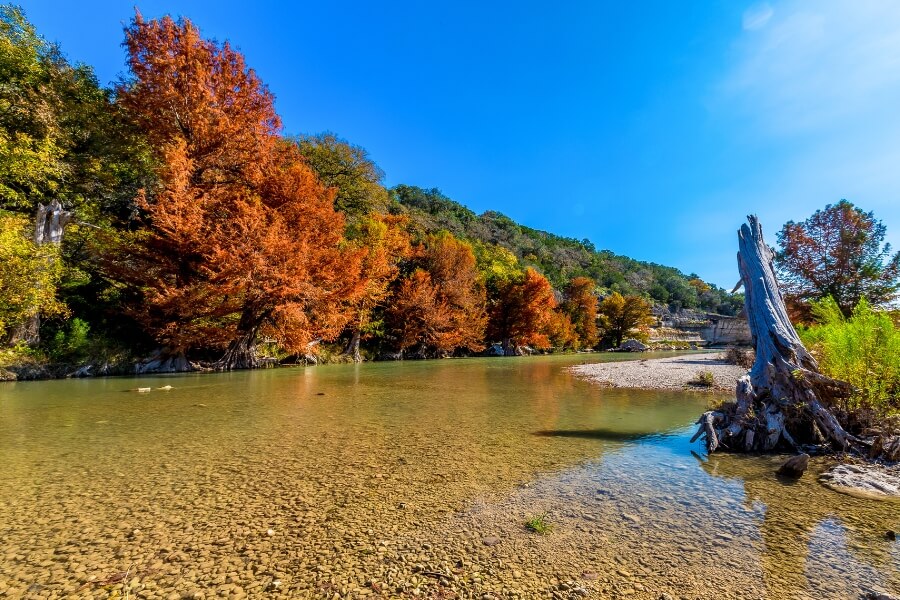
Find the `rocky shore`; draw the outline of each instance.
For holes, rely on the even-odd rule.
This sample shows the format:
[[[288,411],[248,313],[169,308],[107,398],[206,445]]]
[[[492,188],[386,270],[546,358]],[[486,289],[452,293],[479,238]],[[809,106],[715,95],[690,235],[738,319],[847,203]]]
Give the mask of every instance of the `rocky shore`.
[[[612,387],[663,390],[734,391],[736,380],[747,373],[746,368],[726,363],[722,353],[699,353],[684,356],[578,365],[571,367],[572,371],[580,376],[600,384]],[[704,373],[711,373],[713,379],[704,381]]]

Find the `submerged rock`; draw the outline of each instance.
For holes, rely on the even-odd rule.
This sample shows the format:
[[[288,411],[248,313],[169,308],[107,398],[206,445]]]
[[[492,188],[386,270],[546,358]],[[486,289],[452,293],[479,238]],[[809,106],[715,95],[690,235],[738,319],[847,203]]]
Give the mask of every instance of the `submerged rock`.
[[[872,498],[900,498],[900,467],[894,467],[890,468],[875,464],[841,464],[820,475],[820,482],[834,490],[856,496]]]
[[[799,455],[793,456],[786,460],[777,471],[778,475],[787,477],[796,478],[800,478],[808,467],[810,456],[804,453]]]
[[[865,600],[898,600],[898,598],[883,592],[869,591],[865,596]]]

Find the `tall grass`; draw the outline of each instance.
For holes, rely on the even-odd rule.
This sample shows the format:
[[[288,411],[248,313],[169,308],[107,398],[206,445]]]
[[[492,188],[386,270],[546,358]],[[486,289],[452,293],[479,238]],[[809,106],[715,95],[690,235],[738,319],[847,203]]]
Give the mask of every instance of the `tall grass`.
[[[823,372],[831,377],[848,382],[858,390],[848,401],[846,409],[869,408],[883,415],[900,413],[900,331],[888,313],[873,309],[864,298],[849,317],[845,319],[833,298],[828,298],[813,305],[813,314],[818,324],[799,330],[801,339],[817,359]]]

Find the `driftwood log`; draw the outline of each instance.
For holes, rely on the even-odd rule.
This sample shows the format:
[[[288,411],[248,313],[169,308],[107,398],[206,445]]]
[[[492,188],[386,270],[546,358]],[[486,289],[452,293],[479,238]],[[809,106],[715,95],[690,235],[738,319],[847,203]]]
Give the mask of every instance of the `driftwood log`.
[[[703,437],[710,453],[720,449],[744,452],[768,452],[777,448],[792,449],[809,445],[830,445],[839,450],[860,449],[865,443],[847,432],[832,412],[835,401],[849,396],[853,390],[849,384],[829,378],[820,373],[816,362],[802,343],[789,319],[783,298],[778,286],[773,265],[774,252],[764,241],[761,227],[756,216],[750,216],[739,232],[738,264],[745,293],[745,308],[756,352],[755,362],[749,373],[737,381],[735,401],[703,414],[698,421],[699,428],[692,441]]]

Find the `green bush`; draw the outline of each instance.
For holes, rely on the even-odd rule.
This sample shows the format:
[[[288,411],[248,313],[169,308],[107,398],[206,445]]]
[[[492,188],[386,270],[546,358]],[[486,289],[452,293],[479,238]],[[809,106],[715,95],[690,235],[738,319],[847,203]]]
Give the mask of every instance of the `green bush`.
[[[816,358],[823,373],[833,378],[848,382],[857,390],[843,408],[852,410],[860,408],[871,409],[884,415],[900,412],[900,332],[887,312],[873,309],[864,298],[854,310],[850,318],[844,318],[835,300],[828,298],[813,305],[813,315],[818,324],[799,330],[801,339]]]
[[[690,384],[695,385],[701,387],[713,387],[715,382],[714,375],[711,371],[707,370],[697,372],[694,379],[689,382]]]
[[[67,322],[65,327],[56,332],[47,349],[52,360],[60,362],[76,362],[84,360],[92,354],[92,343],[90,337],[90,325],[80,318],[73,318]]]

